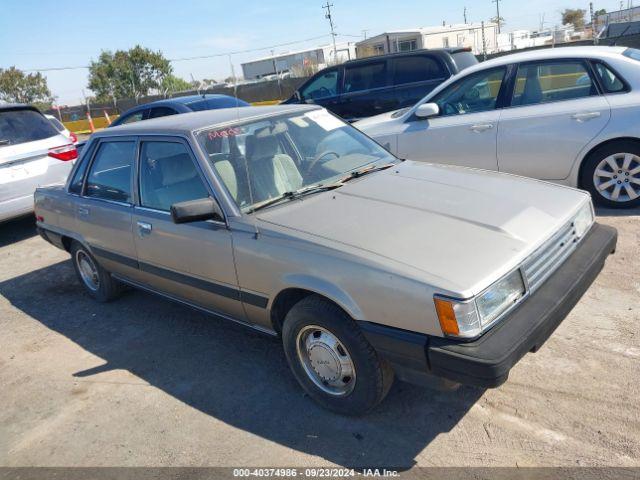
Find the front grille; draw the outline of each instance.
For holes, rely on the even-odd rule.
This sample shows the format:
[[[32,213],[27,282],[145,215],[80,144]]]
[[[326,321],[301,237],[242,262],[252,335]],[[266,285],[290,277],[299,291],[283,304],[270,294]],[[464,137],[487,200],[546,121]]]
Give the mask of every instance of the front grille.
[[[523,271],[528,283],[530,293],[536,290],[548,276],[552,274],[564,261],[576,247],[578,239],[572,221],[554,235],[532,254],[528,260],[523,265]]]

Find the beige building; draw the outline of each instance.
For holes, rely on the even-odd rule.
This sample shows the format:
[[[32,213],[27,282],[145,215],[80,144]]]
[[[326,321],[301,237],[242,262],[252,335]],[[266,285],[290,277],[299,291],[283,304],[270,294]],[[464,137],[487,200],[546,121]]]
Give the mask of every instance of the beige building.
[[[392,31],[386,32],[356,43],[356,52],[358,58],[376,55],[410,51],[420,49],[467,47],[471,48],[474,54],[491,53],[497,51],[497,23],[485,23],[484,28],[477,22],[472,24],[463,24]]]

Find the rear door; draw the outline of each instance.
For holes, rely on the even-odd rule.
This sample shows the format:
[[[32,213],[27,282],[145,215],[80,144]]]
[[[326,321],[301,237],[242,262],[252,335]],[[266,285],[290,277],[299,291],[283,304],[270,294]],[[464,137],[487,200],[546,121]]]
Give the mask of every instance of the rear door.
[[[587,62],[580,59],[574,60],[555,59],[538,62],[524,63],[518,66],[510,107],[503,109],[498,131],[498,170],[541,179],[557,180],[567,178],[578,154],[606,125],[610,117],[610,107],[604,96],[600,95]]]
[[[434,56],[433,55],[413,55],[394,57],[390,60],[392,75],[392,82],[394,86],[394,99],[395,103],[392,109],[397,109],[412,106],[419,100],[428,94],[450,76],[450,74],[447,68],[440,59]]]
[[[344,77],[341,97],[339,103],[339,115],[349,121],[353,121],[392,110],[397,103],[393,89],[390,85],[388,59],[379,59],[350,65],[346,64],[344,68]]]
[[[181,138],[171,137],[149,137],[141,139],[138,166],[138,200],[134,209],[133,224],[138,263],[146,283],[155,289],[196,305],[233,318],[243,320],[245,316],[241,303],[233,258],[231,233],[223,221],[204,221],[181,224],[173,223],[169,208],[175,203],[213,196],[187,142]]]
[[[76,230],[84,239],[94,254],[108,271],[135,278],[137,273],[136,256],[132,232],[133,186],[133,170],[136,147],[136,139],[131,137],[102,138],[93,152],[84,183],[80,188],[80,195],[76,203]],[[82,173],[80,167],[69,187],[71,194],[78,191],[76,176],[82,184]]]

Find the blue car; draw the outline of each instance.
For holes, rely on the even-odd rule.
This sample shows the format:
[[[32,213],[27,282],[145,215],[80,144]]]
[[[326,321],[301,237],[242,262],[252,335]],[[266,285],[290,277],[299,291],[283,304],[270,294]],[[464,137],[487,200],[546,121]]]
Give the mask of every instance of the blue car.
[[[161,100],[137,106],[123,113],[118,119],[113,122],[111,126],[115,126],[159,117],[196,111],[208,110],[249,106],[249,103],[231,96],[219,94],[206,94],[202,95],[192,95]]]

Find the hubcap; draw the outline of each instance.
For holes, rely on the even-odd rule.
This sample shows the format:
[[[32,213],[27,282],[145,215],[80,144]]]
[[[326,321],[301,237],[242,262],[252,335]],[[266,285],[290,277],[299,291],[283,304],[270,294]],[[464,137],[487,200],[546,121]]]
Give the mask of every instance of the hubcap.
[[[305,327],[299,332],[296,343],[298,357],[308,377],[324,392],[336,396],[348,395],[355,386],[356,376],[355,367],[348,351],[333,333],[320,326],[311,325]]]
[[[593,178],[594,185],[601,196],[609,200],[622,203],[634,200],[640,197],[640,157],[634,154],[628,153],[618,153],[605,158],[597,165]]]
[[[98,272],[97,268],[90,256],[80,249],[76,254],[76,261],[80,275],[84,283],[90,290],[95,291],[99,289],[100,284]]]

